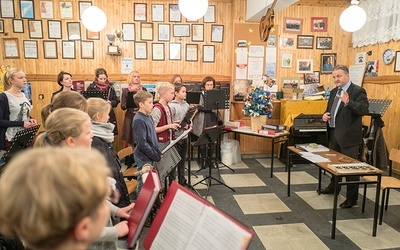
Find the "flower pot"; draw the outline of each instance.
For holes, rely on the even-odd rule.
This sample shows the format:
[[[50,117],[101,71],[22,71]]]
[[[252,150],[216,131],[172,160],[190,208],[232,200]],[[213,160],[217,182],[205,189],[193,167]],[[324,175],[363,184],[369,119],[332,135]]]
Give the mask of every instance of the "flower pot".
[[[266,124],[267,122],[267,115],[262,115],[255,117],[251,116],[251,127],[252,131],[257,132],[258,132],[259,129],[262,129],[262,125]]]

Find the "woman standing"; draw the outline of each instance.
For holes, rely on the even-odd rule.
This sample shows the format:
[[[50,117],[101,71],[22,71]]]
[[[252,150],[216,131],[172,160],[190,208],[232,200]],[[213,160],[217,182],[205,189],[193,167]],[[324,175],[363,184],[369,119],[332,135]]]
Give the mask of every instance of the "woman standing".
[[[171,83],[173,84],[177,83],[179,84],[183,84],[183,81],[181,76],[177,74],[176,74],[172,76]]]
[[[57,81],[58,85],[62,86],[61,87],[58,91],[52,93],[51,99],[51,103],[52,103],[54,99],[59,93],[68,91],[72,91],[72,76],[71,74],[67,72],[62,71],[58,74]]]
[[[0,150],[7,150],[16,133],[24,128],[29,128],[34,126],[37,124],[36,120],[30,117],[30,113],[32,106],[22,91],[22,89],[26,87],[27,82],[25,73],[21,69],[11,68],[4,74],[4,92],[0,94]]]
[[[119,99],[116,94],[115,90],[108,80],[108,75],[105,69],[101,68],[97,68],[95,71],[95,77],[94,82],[89,85],[86,91],[104,91],[108,93],[108,97],[107,99],[110,103],[112,107],[110,111],[109,117],[110,116],[109,122],[115,125],[114,132],[113,130],[114,135],[118,135],[118,130],[117,125],[116,116],[113,108],[117,107],[118,103],[119,103]]]

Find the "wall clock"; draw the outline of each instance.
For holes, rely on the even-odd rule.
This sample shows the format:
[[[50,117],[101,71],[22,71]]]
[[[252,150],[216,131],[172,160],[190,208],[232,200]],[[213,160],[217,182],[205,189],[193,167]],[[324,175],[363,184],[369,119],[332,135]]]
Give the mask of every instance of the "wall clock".
[[[385,64],[387,65],[392,63],[394,60],[395,54],[394,50],[390,49],[386,49],[383,53],[382,55],[382,59],[384,63]]]

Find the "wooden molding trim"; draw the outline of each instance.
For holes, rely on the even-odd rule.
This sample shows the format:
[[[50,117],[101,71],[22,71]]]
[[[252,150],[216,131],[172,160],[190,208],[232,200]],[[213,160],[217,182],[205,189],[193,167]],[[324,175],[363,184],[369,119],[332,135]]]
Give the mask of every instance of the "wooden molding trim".
[[[363,84],[395,84],[400,83],[400,75],[390,75],[386,76],[368,77],[364,77],[363,82]]]

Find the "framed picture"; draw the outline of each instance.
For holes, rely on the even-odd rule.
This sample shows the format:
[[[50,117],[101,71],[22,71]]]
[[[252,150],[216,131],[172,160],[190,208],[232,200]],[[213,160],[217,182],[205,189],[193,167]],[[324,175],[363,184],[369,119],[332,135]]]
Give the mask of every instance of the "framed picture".
[[[24,58],[27,59],[37,59],[38,57],[38,48],[37,41],[24,40],[23,42],[24,50]]]
[[[123,41],[135,41],[135,24],[133,23],[122,23],[123,37]]]
[[[60,15],[61,19],[73,19],[73,5],[71,1],[61,1],[60,4]]]
[[[303,19],[299,18],[284,17],[283,32],[284,33],[290,33],[301,34],[302,32],[302,25]]]
[[[142,22],[140,23],[141,29],[141,40],[153,41],[153,23],[146,23]]]
[[[214,25],[213,23],[211,30],[211,42],[217,42],[222,43],[223,41],[224,26],[222,25]]]
[[[169,22],[181,22],[181,15],[178,4],[169,4]]]
[[[203,18],[203,22],[206,23],[215,23],[215,5],[209,5],[206,13]]]
[[[1,0],[0,3],[0,7],[1,17],[4,18],[13,18],[15,17],[14,6],[14,0]]]
[[[58,58],[57,47],[57,43],[56,41],[44,40],[43,43],[44,58],[47,59],[56,59]]]
[[[77,40],[81,40],[81,34],[80,23],[78,22],[67,22],[67,36],[68,40],[72,41]]]
[[[158,24],[158,41],[170,41],[170,24]]]
[[[33,38],[37,38],[41,39],[43,38],[42,25],[42,21],[40,20],[28,20],[29,33],[29,37],[32,39]]]
[[[75,42],[73,41],[62,41],[62,58],[65,59],[75,59]]]
[[[195,42],[203,42],[204,40],[204,25],[202,24],[192,24],[192,41]]]
[[[54,18],[53,7],[53,2],[51,1],[40,1],[40,14],[42,19],[52,19]]]
[[[316,49],[331,50],[332,48],[332,37],[317,37],[316,40]]]
[[[164,22],[164,4],[152,4],[152,22]]]
[[[51,39],[61,39],[62,37],[62,32],[61,21],[49,20],[48,21],[48,38]]]
[[[394,71],[396,72],[400,72],[400,51],[396,51],[395,56]]]
[[[313,60],[311,59],[297,59],[296,69],[296,73],[313,73]]]
[[[4,20],[0,20],[0,33],[4,33]]]
[[[198,61],[198,45],[196,44],[186,44],[186,61]]]
[[[213,45],[203,45],[203,62],[214,62],[215,60],[215,46]]]
[[[328,18],[326,17],[311,17],[311,32],[327,32],[328,28]]]
[[[135,42],[135,59],[147,59],[147,43],[145,42]]]
[[[336,65],[336,53],[323,53],[322,52],[320,61],[321,63],[320,68],[321,74],[331,74],[333,69]]]
[[[181,60],[181,43],[170,43],[169,46],[169,60]]]
[[[22,19],[13,19],[13,32],[16,33],[24,33],[24,24]]]
[[[152,60],[155,61],[164,61],[165,59],[165,44],[163,43],[152,43]]]
[[[282,58],[281,65],[282,68],[291,68],[292,66],[292,54],[282,54]]]
[[[92,6],[92,2],[88,1],[79,1],[79,19],[82,20],[82,15],[86,9],[87,9]]]
[[[100,32],[95,32],[87,30],[86,31],[86,39],[89,40],[100,40]]]
[[[280,38],[280,49],[291,50],[295,49],[296,47],[296,37],[293,35],[281,35]]]
[[[147,4],[145,3],[134,3],[134,21],[147,21]]]
[[[311,84],[320,83],[320,73],[319,71],[315,71],[312,73],[305,73],[304,76],[304,83],[307,84]]]
[[[92,41],[81,41],[81,59],[94,59],[94,42]]]
[[[188,24],[173,24],[173,36],[176,37],[190,37],[190,25]]]
[[[297,38],[297,48],[302,49],[311,49],[313,48],[314,40],[314,36],[298,35]]]
[[[32,19],[36,18],[35,17],[34,12],[34,4],[33,0],[21,0],[20,2],[21,18]]]
[[[19,58],[19,52],[18,43],[18,39],[16,38],[3,38],[3,54],[5,59],[10,58]]]

